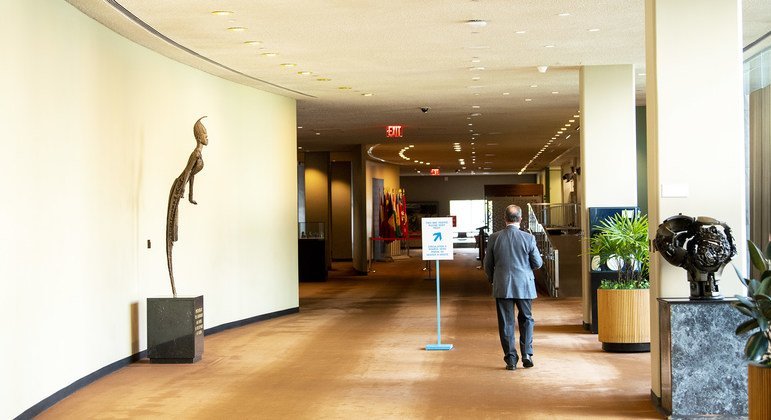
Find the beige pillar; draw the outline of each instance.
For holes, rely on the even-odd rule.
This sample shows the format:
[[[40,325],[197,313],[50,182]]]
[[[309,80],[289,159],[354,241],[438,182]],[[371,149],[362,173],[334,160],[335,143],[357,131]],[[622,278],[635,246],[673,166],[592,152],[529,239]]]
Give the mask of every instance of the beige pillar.
[[[583,66],[580,71],[580,156],[582,203],[582,231],[588,234],[588,207],[632,207],[637,206],[635,102],[634,74],[632,65],[610,65],[608,66]],[[588,242],[583,240],[581,246],[584,313],[584,323],[591,323],[591,295],[589,273]]]
[[[743,269],[746,249],[745,180],[745,149],[744,142],[741,37],[741,0],[646,0],[646,35],[648,190],[650,232],[653,236],[659,223],[668,217],[681,213],[691,216],[710,216],[727,223],[733,230],[739,252],[733,261]],[[655,253],[651,257],[651,328],[652,392],[661,397],[658,313],[657,297],[688,297],[689,293],[686,271],[670,265]],[[721,291],[726,297],[742,291],[733,269],[727,268],[719,285]]]

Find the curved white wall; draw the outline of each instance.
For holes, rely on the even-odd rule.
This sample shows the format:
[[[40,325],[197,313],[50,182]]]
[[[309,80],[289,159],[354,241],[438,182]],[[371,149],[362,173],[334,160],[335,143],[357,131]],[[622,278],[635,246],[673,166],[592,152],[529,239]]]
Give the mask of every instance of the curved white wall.
[[[0,348],[0,418],[11,418],[73,382],[109,364],[146,349],[145,298],[170,295],[164,249],[167,196],[172,181],[181,172],[195,144],[191,126],[203,114],[211,143],[203,151],[205,167],[195,180],[196,207],[186,201],[180,204],[179,240],[173,250],[179,295],[205,295],[205,328],[298,306],[296,221],[297,209],[295,101],[223,80],[168,59],[124,39],[84,15],[63,1],[11,0],[0,3],[0,14],[10,17],[0,28],[0,36],[5,40],[0,77],[0,113],[2,124],[0,163],[0,316],[4,321],[3,344]]]

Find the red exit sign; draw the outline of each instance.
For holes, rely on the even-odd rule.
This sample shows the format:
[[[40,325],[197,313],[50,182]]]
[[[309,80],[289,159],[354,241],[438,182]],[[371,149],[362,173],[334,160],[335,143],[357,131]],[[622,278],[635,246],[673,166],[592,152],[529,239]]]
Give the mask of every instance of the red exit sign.
[[[402,136],[402,126],[400,125],[392,125],[386,127],[386,137],[389,138],[401,138]]]
[[[432,168],[434,169],[430,169],[430,174],[434,176],[440,175],[440,170],[437,168]]]

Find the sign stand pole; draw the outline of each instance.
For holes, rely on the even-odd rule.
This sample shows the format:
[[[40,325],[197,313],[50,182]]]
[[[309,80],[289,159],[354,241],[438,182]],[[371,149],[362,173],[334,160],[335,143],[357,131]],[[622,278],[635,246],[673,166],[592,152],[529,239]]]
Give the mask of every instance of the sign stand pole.
[[[424,348],[428,351],[442,351],[451,350],[454,346],[451,344],[441,344],[441,319],[440,312],[441,314],[440,305],[440,278],[439,261],[437,258],[436,263],[436,274],[437,308],[437,344],[429,344]]]

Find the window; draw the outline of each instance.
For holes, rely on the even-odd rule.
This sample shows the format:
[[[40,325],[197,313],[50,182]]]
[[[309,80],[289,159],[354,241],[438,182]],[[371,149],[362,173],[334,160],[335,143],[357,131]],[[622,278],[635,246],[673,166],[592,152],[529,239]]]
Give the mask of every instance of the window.
[[[450,214],[456,217],[456,232],[476,232],[477,228],[485,225],[485,200],[450,200]]]

